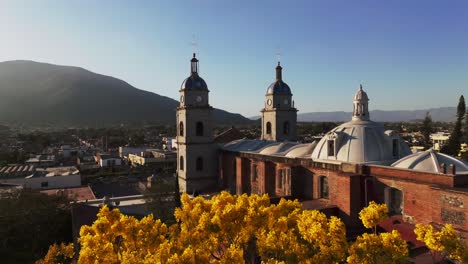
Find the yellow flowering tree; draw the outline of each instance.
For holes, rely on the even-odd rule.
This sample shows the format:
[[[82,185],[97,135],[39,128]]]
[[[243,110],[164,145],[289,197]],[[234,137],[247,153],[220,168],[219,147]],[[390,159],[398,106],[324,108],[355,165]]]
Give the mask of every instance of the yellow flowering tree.
[[[374,233],[372,234],[364,234],[358,237],[356,241],[349,247],[347,262],[354,264],[362,263],[367,264],[392,263],[407,263],[408,251],[406,241],[402,239],[398,231],[394,230],[389,233],[383,233],[377,234],[377,225],[388,218],[388,210],[386,204],[378,204],[372,201],[369,206],[361,210],[359,217],[366,228],[372,228]]]
[[[83,226],[80,232],[81,249],[78,263],[255,263],[259,260],[265,263],[338,263],[345,260],[347,248],[344,224],[336,217],[329,219],[322,213],[315,211],[303,211],[301,204],[297,201],[282,200],[276,205],[271,205],[268,196],[248,195],[233,196],[225,191],[209,200],[198,197],[191,200],[186,194],[181,197],[182,207],[175,210],[176,223],[169,227],[150,216],[139,220],[122,214],[116,209],[102,208],[92,226]]]
[[[451,224],[445,224],[440,231],[436,231],[432,225],[417,224],[414,231],[417,236],[417,239],[425,243],[430,250],[433,257],[438,253],[445,257],[447,256],[454,260],[462,261],[464,263],[468,263],[468,252],[467,248],[465,244]]]
[[[372,228],[374,232],[375,235],[376,233],[376,228],[378,224],[382,222],[386,219],[388,218],[388,209],[386,205],[384,204],[378,204],[373,201],[371,201],[368,206],[360,211],[359,216],[359,217],[363,224],[366,228]]]
[[[406,242],[401,237],[397,230],[391,231],[393,232],[376,234],[364,234],[358,237],[356,241],[349,247],[349,255],[346,262],[353,264],[369,264],[392,263],[407,263],[408,250]]]
[[[54,244],[50,246],[48,251],[45,257],[35,262],[37,264],[63,264],[72,263],[72,262],[74,255],[74,248],[72,243],[67,244],[63,243],[59,244]]]

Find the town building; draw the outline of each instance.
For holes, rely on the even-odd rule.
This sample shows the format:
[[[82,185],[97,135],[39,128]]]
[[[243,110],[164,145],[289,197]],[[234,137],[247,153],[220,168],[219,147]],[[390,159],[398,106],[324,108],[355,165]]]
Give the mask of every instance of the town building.
[[[430,134],[430,138],[432,142],[433,146],[434,149],[438,151],[445,145],[447,144],[450,137],[450,133],[448,132],[436,132],[438,133],[434,133]]]
[[[180,104],[177,112],[178,142],[178,177],[181,190],[189,192],[210,192],[215,183],[220,190],[227,190],[235,194],[267,194],[274,200],[285,198],[299,199],[306,209],[318,209],[340,217],[345,223],[349,231],[363,229],[357,214],[371,201],[387,204],[393,217],[408,224],[421,223],[439,225],[449,223],[467,236],[468,222],[466,206],[468,202],[468,165],[452,157],[429,150],[413,154],[405,141],[394,131],[386,129],[382,124],[373,122],[369,114],[369,97],[361,85],[352,100],[353,112],[351,120],[334,128],[318,140],[310,143],[295,142],[296,114],[291,89],[282,80],[282,68],[278,63],[276,81],[267,89],[265,106],[262,110],[262,134],[260,139],[240,139],[223,143],[213,144],[211,130],[212,124],[207,85],[198,75],[198,59],[192,58],[192,75],[182,84]]]
[[[173,151],[157,149],[148,149],[138,154],[129,154],[128,159],[131,165],[135,167],[147,167],[166,171],[170,171],[174,172],[176,167],[177,152]]]
[[[102,168],[110,168],[123,165],[122,164],[122,160],[120,157],[106,153],[97,153],[95,156],[96,163],[97,162],[100,166]]]
[[[73,166],[52,167],[46,168],[36,168],[30,165],[23,166],[21,165],[16,165],[12,166],[1,167],[0,170],[4,172],[0,174],[0,184],[20,185],[25,188],[36,189],[66,188],[81,186],[81,175],[77,168]]]

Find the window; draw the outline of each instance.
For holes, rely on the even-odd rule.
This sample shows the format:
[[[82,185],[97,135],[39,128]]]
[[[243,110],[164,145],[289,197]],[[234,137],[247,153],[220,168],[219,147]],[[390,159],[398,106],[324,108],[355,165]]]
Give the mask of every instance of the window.
[[[279,169],[281,170],[278,170],[277,182],[276,183],[278,189],[284,188],[283,187],[284,175],[283,171],[284,173],[283,169]]]
[[[184,157],[182,156],[180,156],[179,163],[179,167],[182,172],[184,169]]]
[[[179,136],[184,136],[184,127],[183,122],[180,122],[179,125]]]
[[[398,139],[393,139],[392,142],[392,152],[394,157],[398,157],[399,155],[399,144]]]
[[[392,215],[401,215],[403,210],[402,204],[403,198],[403,194],[401,190],[392,187],[388,187],[384,189],[385,202],[389,210],[389,214]]]
[[[252,174],[252,181],[257,181],[258,179],[258,169],[257,165],[253,165]]]
[[[41,182],[41,188],[47,188],[48,186],[48,182]]]
[[[266,124],[266,134],[271,134],[271,124],[272,123],[268,122]]]
[[[333,140],[328,140],[327,143],[328,149],[327,147],[328,156],[335,156],[335,141]]]
[[[328,178],[325,176],[320,176],[319,181],[320,181],[319,183],[320,189],[320,193],[319,197],[325,199],[329,199],[329,191]]]
[[[287,121],[283,123],[283,133],[284,135],[288,135],[289,133],[289,129],[290,129],[289,125],[289,121],[288,123]]]
[[[276,184],[276,188],[280,195],[291,195],[291,168],[282,168],[284,169],[280,169],[277,171]]]
[[[196,136],[203,136],[204,132],[204,130],[203,123],[201,122],[197,122],[196,125]]]
[[[196,170],[198,171],[202,171],[203,169],[203,159],[202,157],[198,157],[196,160]]]

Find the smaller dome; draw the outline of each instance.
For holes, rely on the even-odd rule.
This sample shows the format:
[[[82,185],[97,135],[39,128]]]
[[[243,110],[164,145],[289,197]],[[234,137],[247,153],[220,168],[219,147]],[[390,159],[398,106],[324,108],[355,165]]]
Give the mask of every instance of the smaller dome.
[[[439,153],[435,151],[431,148],[431,149],[424,151],[415,153],[411,155],[405,157],[395,162],[391,166],[396,168],[409,169],[428,172],[437,173],[443,173],[440,168],[441,164],[445,164],[448,172],[449,165],[455,166],[455,170],[456,174],[463,174],[468,173],[468,165],[461,161],[455,158],[445,154]]]
[[[208,90],[207,84],[206,83],[202,78],[197,75],[199,74],[192,74],[192,75],[184,80],[181,86],[181,90]]]
[[[299,144],[295,143],[296,142],[281,142],[283,143],[279,143],[273,144],[262,149],[259,153],[265,155],[278,155],[289,150],[291,148]]]
[[[282,94],[291,95],[291,90],[289,86],[284,82],[281,80],[277,80],[269,86],[267,90],[267,94]]]
[[[361,84],[360,87],[360,88],[355,95],[354,98],[355,101],[369,101],[369,99],[366,92],[363,89]]]
[[[295,146],[297,147],[292,148],[287,152],[286,157],[291,158],[298,158],[308,156],[310,156],[312,152],[317,144],[317,141],[313,141],[315,142],[302,144]]]

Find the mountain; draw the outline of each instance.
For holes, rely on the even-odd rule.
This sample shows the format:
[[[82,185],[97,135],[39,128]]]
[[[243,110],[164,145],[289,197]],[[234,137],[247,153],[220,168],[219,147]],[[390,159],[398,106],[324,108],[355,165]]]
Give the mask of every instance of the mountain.
[[[379,110],[374,110],[370,112],[371,119],[374,121],[383,122],[406,122],[423,120],[428,111],[431,115],[433,121],[452,122],[456,120],[456,107],[442,107],[440,108],[434,108],[418,110],[391,110],[387,111]],[[343,122],[351,120],[352,112],[336,111],[330,112],[320,112],[298,113],[298,121],[303,122]],[[261,116],[254,116],[249,118],[252,120],[258,120]]]
[[[424,119],[426,112],[430,112],[433,121],[441,121],[448,122],[455,121],[456,117],[456,107],[442,107],[440,108],[435,108],[419,110],[393,110],[389,111],[377,110],[370,111],[370,116],[373,121],[384,122],[416,121]],[[351,112],[335,111],[337,112],[318,112],[302,113],[298,114],[298,121],[307,122],[323,122],[327,121],[334,122],[350,121],[352,114]]]
[[[150,92],[138,89],[119,79],[94,73],[79,67],[63,66],[27,61],[10,61],[0,63],[0,122],[36,126],[46,125],[65,126],[105,126],[123,124],[131,125],[150,124],[175,124],[175,111],[178,104],[176,100]],[[251,121],[239,114],[234,114],[218,109],[214,110],[215,123],[228,125],[249,123]],[[177,86],[173,91],[177,93]]]

